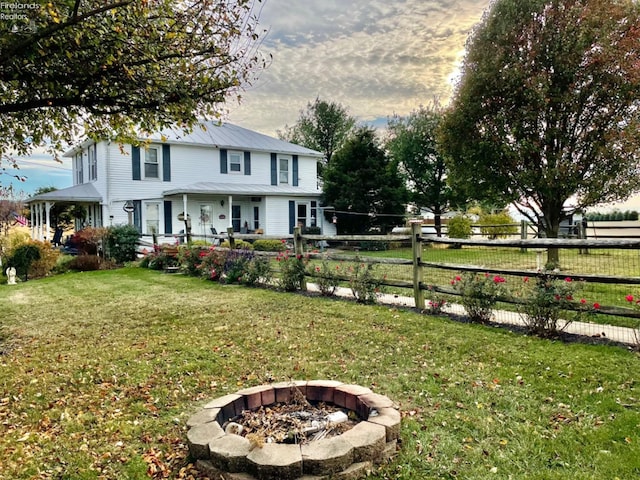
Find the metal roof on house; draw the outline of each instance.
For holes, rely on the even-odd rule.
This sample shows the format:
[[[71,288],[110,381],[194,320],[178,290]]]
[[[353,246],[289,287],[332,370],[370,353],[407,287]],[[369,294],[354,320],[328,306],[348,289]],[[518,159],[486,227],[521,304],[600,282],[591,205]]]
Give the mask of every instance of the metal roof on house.
[[[213,121],[202,121],[195,125],[191,132],[185,132],[179,127],[168,128],[148,136],[141,135],[139,140],[144,141],[149,140],[160,143],[177,144],[201,146],[210,146],[220,148],[247,150],[310,156],[323,159],[324,155],[320,152],[272,137],[228,123],[221,124]],[[65,152],[64,157],[72,157],[78,149],[85,147],[89,142],[85,142]]]
[[[62,189],[36,195],[27,199],[25,203],[31,203],[39,201],[62,202],[102,202],[102,197],[98,192],[92,183],[85,183]]]
[[[207,194],[230,195],[269,196],[321,196],[321,190],[306,190],[297,188],[267,185],[253,184],[220,183],[216,182],[199,182],[192,184],[183,186],[164,191],[162,195],[167,196],[185,194]]]

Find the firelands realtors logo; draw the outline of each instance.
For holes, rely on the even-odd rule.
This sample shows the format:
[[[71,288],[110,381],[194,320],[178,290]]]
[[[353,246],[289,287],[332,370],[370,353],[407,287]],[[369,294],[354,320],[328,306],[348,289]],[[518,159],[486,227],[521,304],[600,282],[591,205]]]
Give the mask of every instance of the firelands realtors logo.
[[[0,22],[11,22],[11,30],[13,33],[34,31],[35,25],[33,21],[30,21],[31,13],[36,10],[39,10],[43,5],[37,3],[5,2],[0,1]]]

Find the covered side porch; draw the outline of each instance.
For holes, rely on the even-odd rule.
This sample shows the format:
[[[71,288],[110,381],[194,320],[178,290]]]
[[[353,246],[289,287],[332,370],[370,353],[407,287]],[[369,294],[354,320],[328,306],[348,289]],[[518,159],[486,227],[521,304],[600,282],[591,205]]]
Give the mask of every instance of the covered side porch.
[[[102,210],[103,199],[92,184],[84,184],[40,194],[29,198],[26,202],[30,208],[31,239],[59,243],[61,233],[55,220],[60,206],[71,205],[78,207],[77,212],[82,212],[81,216],[75,218],[75,230],[90,226],[99,227],[103,225]]]

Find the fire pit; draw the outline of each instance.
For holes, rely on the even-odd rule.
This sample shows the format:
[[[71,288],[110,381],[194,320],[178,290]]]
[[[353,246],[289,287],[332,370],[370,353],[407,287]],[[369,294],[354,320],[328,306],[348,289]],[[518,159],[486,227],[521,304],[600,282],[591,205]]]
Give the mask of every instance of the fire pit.
[[[375,464],[386,462],[395,454],[400,428],[400,415],[390,399],[361,386],[326,380],[285,382],[249,388],[212,400],[188,420],[188,443],[191,456],[197,461],[198,468],[209,477],[230,480],[293,480],[308,476],[356,479],[365,476]],[[265,416],[280,418],[286,414],[288,422],[295,426],[290,435],[279,433],[268,434],[269,427],[243,437],[243,430],[251,431],[253,423],[263,425]],[[291,407],[302,403],[300,411]]]

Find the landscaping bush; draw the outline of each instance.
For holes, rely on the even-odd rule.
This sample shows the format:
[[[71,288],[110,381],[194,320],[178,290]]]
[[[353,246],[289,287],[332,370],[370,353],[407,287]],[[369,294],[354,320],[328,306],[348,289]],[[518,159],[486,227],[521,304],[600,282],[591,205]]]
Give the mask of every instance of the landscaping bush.
[[[97,255],[80,254],[76,256],[68,263],[68,267],[70,270],[81,271],[94,271],[103,269],[110,268],[110,264]]]
[[[515,220],[510,216],[508,212],[504,211],[503,212],[492,214],[482,214],[479,220],[481,233],[491,239],[503,238],[508,236],[517,234],[519,232],[519,228],[515,225]]]
[[[253,286],[259,283],[268,284],[272,277],[272,272],[271,263],[269,259],[265,257],[260,257],[256,256],[250,262],[242,278],[242,283],[248,286]]]
[[[107,229],[106,245],[109,258],[120,264],[136,259],[136,246],[139,238],[139,234],[136,228],[130,225],[118,225]]]
[[[340,281],[338,273],[339,271],[339,266],[334,266],[325,258],[321,261],[321,265],[315,265],[310,274],[314,279],[315,282],[318,286],[320,293],[324,296],[332,296],[338,286]]]
[[[289,255],[289,251],[285,251],[277,256],[276,259],[279,265],[280,273],[277,284],[280,289],[286,291],[294,291],[302,289],[305,285],[306,264],[308,263],[308,257],[304,257],[300,255],[294,256]]]
[[[450,219],[447,225],[447,234],[450,238],[454,238],[467,239],[471,237],[472,233],[472,222],[470,218],[464,215],[457,215]]]
[[[358,303],[372,304],[377,301],[377,296],[382,280],[375,275],[374,266],[370,263],[365,264],[359,261],[357,256],[356,261],[347,268],[346,271],[349,278],[348,282],[352,293]]]
[[[493,313],[493,309],[499,296],[505,293],[504,283],[505,279],[497,275],[493,276],[486,274],[479,274],[467,272],[460,276],[456,276],[451,282],[455,290],[460,293],[461,297],[460,301],[471,321],[482,323],[488,322],[491,318]]]
[[[60,252],[54,248],[50,242],[31,241],[39,250],[39,258],[32,263],[29,269],[29,276],[32,278],[37,278],[44,277],[52,273],[57,265],[58,259],[60,256]]]
[[[17,276],[22,275],[24,280],[27,281],[30,267],[38,260],[40,259],[40,249],[34,242],[29,242],[18,246],[14,249],[8,263],[9,267],[15,268]]]
[[[96,255],[103,246],[105,240],[108,235],[108,230],[104,228],[87,227],[74,234],[73,239],[79,254]]]
[[[587,312],[599,309],[599,303],[592,304],[583,299],[577,302],[573,299],[583,286],[583,282],[573,281],[569,276],[565,279],[558,279],[547,273],[542,272],[534,279],[524,278],[520,290],[514,293],[515,297],[521,299],[523,303],[519,305],[519,312],[525,324],[530,332],[543,337],[551,337],[556,335],[572,322],[579,319]],[[561,315],[565,323],[561,326],[559,323]]]
[[[286,249],[286,244],[280,240],[266,239],[258,239],[253,242],[253,246],[254,250],[259,251],[281,252]]]
[[[250,243],[241,239],[235,239],[234,244],[234,248],[237,249],[253,250],[254,246]],[[220,247],[223,248],[230,248],[230,244],[229,240],[225,240],[225,241],[221,243]]]

